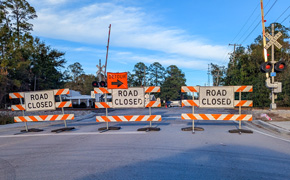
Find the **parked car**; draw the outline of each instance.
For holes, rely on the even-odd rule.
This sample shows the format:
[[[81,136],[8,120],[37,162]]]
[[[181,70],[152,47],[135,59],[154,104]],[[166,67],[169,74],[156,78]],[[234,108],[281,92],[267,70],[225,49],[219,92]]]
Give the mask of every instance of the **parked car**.
[[[167,107],[181,107],[181,105],[180,101],[167,101]]]

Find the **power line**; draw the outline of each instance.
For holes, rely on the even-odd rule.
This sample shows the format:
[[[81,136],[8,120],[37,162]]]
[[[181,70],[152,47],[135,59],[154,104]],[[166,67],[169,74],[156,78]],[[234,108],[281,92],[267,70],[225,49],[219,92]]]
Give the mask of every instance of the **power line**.
[[[260,22],[259,18],[260,16],[260,14],[258,14],[255,19],[252,23],[244,33],[238,40],[237,42],[241,42],[240,41],[247,33],[252,27],[256,22]],[[270,1],[271,0],[269,0],[265,6],[266,7],[269,5]]]
[[[238,36],[247,24],[255,12],[259,6],[260,3],[258,3],[256,7],[253,11],[250,16],[246,21],[246,22],[243,26],[235,37],[232,41],[233,42]]]
[[[260,24],[261,22],[260,20],[258,23],[254,28],[242,42],[241,44],[243,44],[247,39],[255,30]],[[275,0],[275,1],[267,12],[266,11],[265,18],[266,16],[271,10],[274,6],[278,0]]]
[[[283,16],[288,9],[290,8],[290,6],[288,6],[288,8],[274,21],[277,22],[281,16]]]
[[[281,23],[281,24],[287,19],[290,17],[290,13]]]

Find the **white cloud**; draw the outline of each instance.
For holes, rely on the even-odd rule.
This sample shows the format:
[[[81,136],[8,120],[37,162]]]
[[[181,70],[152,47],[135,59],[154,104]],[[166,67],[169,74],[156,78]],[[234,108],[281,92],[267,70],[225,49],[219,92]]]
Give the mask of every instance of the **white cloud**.
[[[174,64],[183,67],[200,67],[208,64],[203,62],[209,60],[218,62],[224,60],[224,54],[228,51],[226,46],[214,45],[208,44],[200,40],[186,32],[180,29],[167,27],[162,27],[149,15],[144,13],[141,8],[123,6],[112,3],[94,3],[78,8],[64,10],[58,9],[53,6],[45,6],[41,7],[37,10],[38,18],[33,22],[34,26],[34,33],[38,36],[42,36],[52,38],[92,44],[107,45],[108,29],[109,24],[112,24],[111,39],[110,45],[116,47],[144,49],[150,50],[161,53],[165,56],[166,53],[168,57],[158,58],[159,57],[133,55],[135,54],[130,51],[131,56],[129,59],[133,61],[138,59],[138,61],[151,62],[158,61],[165,65]],[[46,0],[47,3],[54,4],[58,4],[71,3],[67,0]],[[124,55],[128,57],[128,51]],[[78,49],[79,51],[84,49]]]

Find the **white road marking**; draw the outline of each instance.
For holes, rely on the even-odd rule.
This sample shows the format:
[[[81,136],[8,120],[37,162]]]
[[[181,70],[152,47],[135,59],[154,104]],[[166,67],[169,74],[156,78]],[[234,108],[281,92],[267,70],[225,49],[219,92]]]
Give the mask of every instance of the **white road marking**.
[[[290,143],[290,140],[289,140],[275,136],[262,132],[248,127],[246,127],[246,128],[258,133],[263,134],[263,135],[271,137],[277,139],[288,142]]]
[[[0,138],[17,137],[28,137],[45,136],[67,136],[84,135],[116,135],[114,134],[118,135],[135,134],[146,134],[146,132],[141,131],[139,132],[92,132],[76,133],[59,133],[43,134],[26,134],[8,135],[4,135],[0,136]]]

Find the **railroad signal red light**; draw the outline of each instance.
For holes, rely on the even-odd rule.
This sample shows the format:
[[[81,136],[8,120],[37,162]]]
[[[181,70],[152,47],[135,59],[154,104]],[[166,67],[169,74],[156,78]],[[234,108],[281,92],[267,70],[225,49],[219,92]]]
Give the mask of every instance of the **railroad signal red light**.
[[[275,72],[279,73],[280,72],[284,71],[286,67],[286,65],[285,61],[279,61],[275,64],[274,68]]]
[[[265,62],[261,64],[260,68],[261,72],[266,73],[271,72],[272,68],[272,64],[269,62]]]
[[[97,81],[93,81],[92,84],[93,87],[99,87],[99,83]]]
[[[102,81],[98,84],[100,84],[100,87],[107,87],[107,85],[105,81]]]

